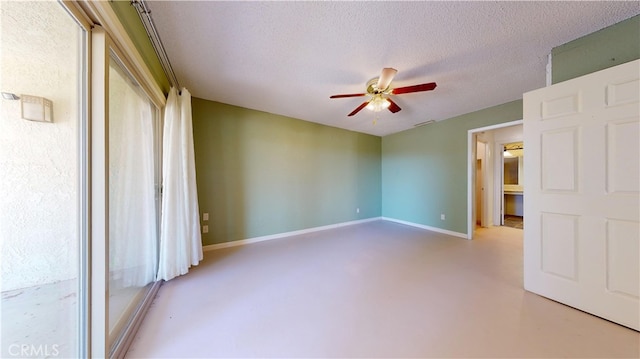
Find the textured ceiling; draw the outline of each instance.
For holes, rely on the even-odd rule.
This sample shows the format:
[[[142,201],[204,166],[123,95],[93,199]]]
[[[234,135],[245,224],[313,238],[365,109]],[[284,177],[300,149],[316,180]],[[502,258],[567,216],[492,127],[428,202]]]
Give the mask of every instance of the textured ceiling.
[[[196,97],[381,136],[412,128],[415,124],[433,119],[438,121],[521,98],[523,93],[544,86],[547,57],[552,48],[640,13],[639,2],[556,2],[226,2],[148,1],[148,6],[179,82]],[[433,91],[399,95],[392,98],[403,109],[395,115],[386,110],[377,114],[366,109],[352,117],[347,117],[365,98],[328,99],[331,94],[362,93],[368,80],[379,75],[382,67],[395,67],[398,71],[391,88],[436,81],[439,86]]]

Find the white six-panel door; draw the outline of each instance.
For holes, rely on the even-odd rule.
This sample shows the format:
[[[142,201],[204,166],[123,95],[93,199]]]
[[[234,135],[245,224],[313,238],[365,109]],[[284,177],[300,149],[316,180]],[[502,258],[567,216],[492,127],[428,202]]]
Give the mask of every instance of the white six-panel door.
[[[528,152],[525,158],[525,180],[524,281],[525,289],[631,328],[640,330],[640,201],[640,81],[640,60],[638,60],[524,94],[524,142]]]

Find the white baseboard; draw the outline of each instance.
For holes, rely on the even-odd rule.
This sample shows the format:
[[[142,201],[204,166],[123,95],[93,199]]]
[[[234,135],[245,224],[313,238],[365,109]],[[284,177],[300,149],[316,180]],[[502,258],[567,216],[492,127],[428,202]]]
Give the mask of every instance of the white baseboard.
[[[464,233],[457,232],[439,228],[420,224],[391,218],[385,217],[380,218],[384,220],[398,223],[419,228],[428,230],[445,234],[466,239],[468,239],[468,235]]]
[[[358,224],[380,220],[383,219],[380,217],[374,217],[365,219],[339,223],[323,226],[288,232],[239,240],[203,246],[203,251],[208,251],[238,246],[241,246],[253,243],[275,239],[298,235],[336,228]]]

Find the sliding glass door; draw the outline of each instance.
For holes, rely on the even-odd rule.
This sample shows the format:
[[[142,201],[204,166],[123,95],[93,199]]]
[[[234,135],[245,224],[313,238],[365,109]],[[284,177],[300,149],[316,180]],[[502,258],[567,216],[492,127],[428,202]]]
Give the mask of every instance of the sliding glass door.
[[[108,261],[108,304],[109,342],[113,344],[117,341],[136,309],[155,280],[158,260],[158,216],[157,186],[160,176],[158,156],[160,140],[157,135],[160,122],[159,110],[152,102],[116,56],[112,53],[109,60],[108,127],[109,140],[108,181],[109,212]]]
[[[28,2],[0,1],[0,86],[3,93],[0,101],[0,357],[122,357],[135,322],[159,285],[156,279],[158,258],[162,125],[160,110],[165,104],[164,95],[123,33],[114,25],[110,31],[118,40],[114,42],[100,24],[118,24],[108,2]]]
[[[87,33],[84,27],[58,2],[24,2],[0,1],[0,85],[3,95],[0,99],[0,273],[1,300],[0,305],[0,357],[49,357],[72,358],[83,356],[85,331],[83,325],[87,297],[84,284],[83,265],[87,238],[85,234],[86,222],[85,130],[86,66]],[[38,106],[38,111],[28,111]]]
[[[158,268],[159,217],[160,199],[159,184],[161,177],[161,128],[160,109],[164,104],[164,96],[159,89],[150,85],[149,76],[139,76],[144,67],[132,65],[132,60],[100,25],[92,27],[91,120],[91,264],[90,352],[92,357],[123,357],[135,330],[159,285],[155,280]],[[95,6],[95,12],[109,12],[108,4],[91,2],[86,6]]]

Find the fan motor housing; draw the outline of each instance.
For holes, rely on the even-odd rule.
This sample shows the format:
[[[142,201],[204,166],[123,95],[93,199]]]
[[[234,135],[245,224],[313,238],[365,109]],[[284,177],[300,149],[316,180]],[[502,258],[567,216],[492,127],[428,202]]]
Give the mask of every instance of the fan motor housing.
[[[379,77],[375,77],[373,78],[367,82],[366,87],[366,92],[369,94],[374,95],[382,93],[384,93],[386,89],[379,89],[377,88],[377,84],[379,80]]]

